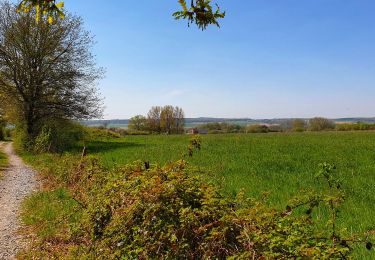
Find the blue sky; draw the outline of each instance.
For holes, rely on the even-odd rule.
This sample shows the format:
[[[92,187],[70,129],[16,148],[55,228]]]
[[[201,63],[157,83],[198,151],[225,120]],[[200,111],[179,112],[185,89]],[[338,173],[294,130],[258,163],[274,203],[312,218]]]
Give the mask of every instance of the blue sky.
[[[187,117],[198,117],[203,116],[265,118],[325,116],[330,117],[375,116],[375,0],[240,0],[236,1],[222,0],[217,2],[227,11],[227,16],[221,23],[221,28],[212,27],[203,32],[193,26],[188,29],[186,21],[175,21],[171,14],[178,9],[177,0],[159,1],[151,0],[124,1],[120,0],[65,0],[66,9],[83,17],[86,27],[95,37],[97,43],[93,51],[97,57],[98,64],[106,68],[106,76],[99,84],[100,91],[105,98],[105,119],[128,118],[137,114],[146,114],[152,105],[177,105],[183,108]]]

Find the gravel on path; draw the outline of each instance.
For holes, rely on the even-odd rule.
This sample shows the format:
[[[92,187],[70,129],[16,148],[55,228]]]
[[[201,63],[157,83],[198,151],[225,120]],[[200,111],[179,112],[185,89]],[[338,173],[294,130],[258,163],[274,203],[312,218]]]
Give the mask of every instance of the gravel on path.
[[[12,143],[0,143],[0,147],[8,157],[9,165],[3,172],[3,177],[0,181],[0,259],[15,259],[17,253],[25,244],[23,237],[18,233],[21,228],[21,225],[19,217],[19,212],[21,203],[25,197],[38,188],[38,184],[36,178],[36,172],[30,167],[25,165],[21,159],[15,154]]]

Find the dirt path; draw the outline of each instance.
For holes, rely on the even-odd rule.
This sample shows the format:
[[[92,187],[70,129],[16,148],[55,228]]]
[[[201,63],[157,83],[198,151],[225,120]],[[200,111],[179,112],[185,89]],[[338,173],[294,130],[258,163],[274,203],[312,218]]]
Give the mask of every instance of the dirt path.
[[[15,259],[15,255],[22,246],[22,238],[18,233],[20,228],[19,215],[20,204],[25,197],[37,188],[36,174],[30,167],[26,166],[23,162],[14,152],[12,143],[0,143],[0,148],[7,154],[9,161],[9,166],[3,173],[3,177],[0,181],[0,259]]]

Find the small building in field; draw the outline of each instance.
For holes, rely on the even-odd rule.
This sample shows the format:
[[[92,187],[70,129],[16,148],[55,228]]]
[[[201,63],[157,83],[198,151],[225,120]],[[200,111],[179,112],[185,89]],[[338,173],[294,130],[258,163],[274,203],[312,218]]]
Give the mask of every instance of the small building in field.
[[[186,134],[194,135],[195,134],[208,134],[208,130],[206,129],[192,128],[190,128],[186,130]]]

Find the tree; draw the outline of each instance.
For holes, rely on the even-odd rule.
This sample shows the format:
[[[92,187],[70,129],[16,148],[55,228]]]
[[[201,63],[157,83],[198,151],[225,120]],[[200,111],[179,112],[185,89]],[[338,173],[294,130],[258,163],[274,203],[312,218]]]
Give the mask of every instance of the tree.
[[[82,29],[82,19],[68,14],[65,19],[58,19],[52,25],[43,19],[36,23],[33,13],[17,13],[15,7],[8,3],[2,3],[0,9],[0,98],[7,101],[10,106],[6,109],[6,113],[11,114],[10,118],[18,127],[23,126],[27,135],[30,140],[34,139],[39,133],[44,122],[54,120],[62,120],[71,119],[76,120],[100,117],[102,113],[101,100],[97,93],[95,86],[96,81],[102,76],[102,70],[97,68],[90,49],[93,44],[93,40],[89,33]]]
[[[145,131],[147,128],[147,120],[145,116],[139,115],[137,115],[133,117],[129,120],[128,128],[131,130],[141,131]]]
[[[211,0],[192,0],[189,8],[185,0],[178,0],[182,10],[178,11],[173,14],[176,20],[183,19],[188,20],[188,25],[194,23],[202,30],[206,29],[208,25],[215,25],[220,27],[218,20],[225,17],[225,12],[221,12],[220,8],[216,3],[216,9],[214,10],[211,3]],[[36,20],[38,21],[41,16],[45,16],[51,24],[56,17],[64,17],[64,13],[63,9],[64,5],[64,2],[56,2],[56,0],[22,0],[18,7],[18,10],[27,13],[32,10],[36,10]]]
[[[320,131],[333,129],[335,128],[335,124],[333,121],[326,118],[318,117],[316,117],[309,120],[309,129],[312,131]]]
[[[161,131],[165,133],[170,134],[173,132],[175,124],[174,111],[174,110],[173,106],[168,105],[163,107],[160,114],[160,123]]]
[[[160,133],[161,131],[161,115],[162,107],[158,106],[153,106],[149,111],[147,115],[147,121],[148,129],[152,132]]]
[[[151,132],[171,134],[178,134],[184,132],[184,112],[181,108],[177,107],[170,106],[172,105],[168,105],[163,107],[159,106],[153,106],[149,111],[147,117],[147,124],[148,128]]]
[[[184,133],[185,119],[185,114],[182,108],[179,108],[177,105],[174,109],[175,127],[175,133],[180,134]]]

